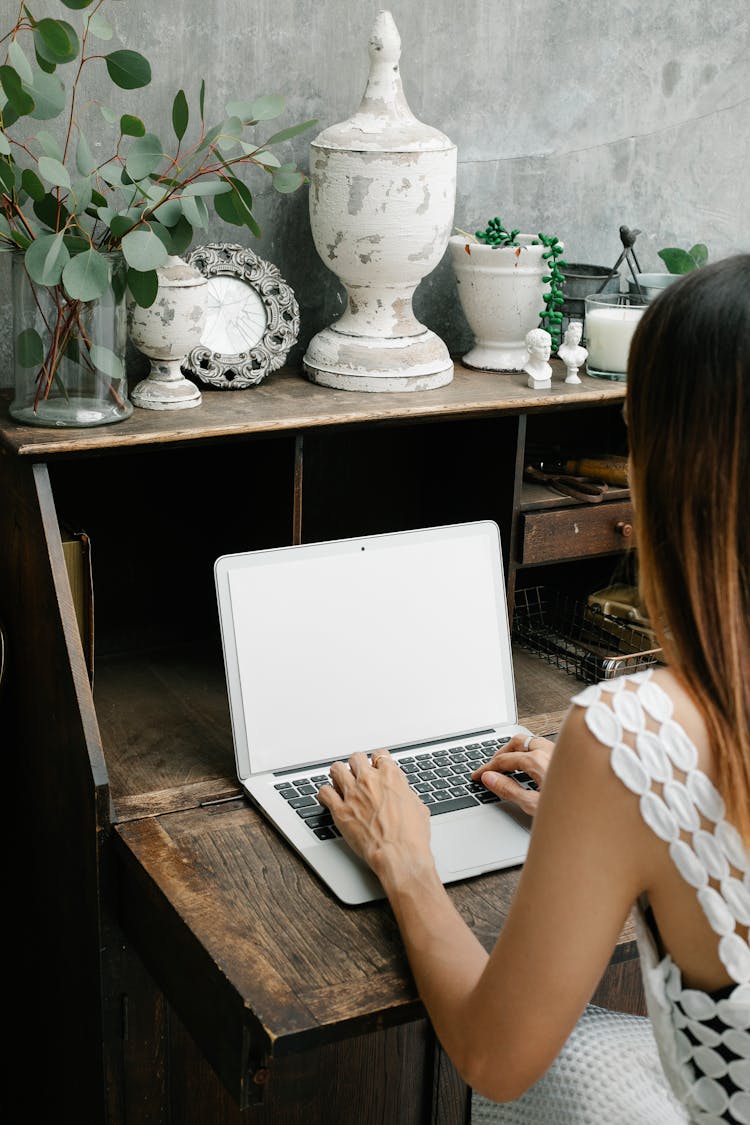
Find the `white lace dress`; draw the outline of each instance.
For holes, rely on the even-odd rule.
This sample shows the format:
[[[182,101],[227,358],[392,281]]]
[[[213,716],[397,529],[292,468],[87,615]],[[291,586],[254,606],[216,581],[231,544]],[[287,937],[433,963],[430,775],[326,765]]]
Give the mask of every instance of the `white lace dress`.
[[[673,716],[672,700],[647,671],[586,687],[572,701],[585,709],[585,722],[596,739],[609,749],[611,766],[618,778],[638,797],[643,819],[666,845],[680,874],[692,887],[717,940],[719,956],[734,984],[713,994],[683,987],[680,969],[668,955],[661,957],[646,901],[637,903],[636,931],[649,1019],[589,1007],[552,1067],[529,1091],[512,1103],[494,1104],[474,1094],[471,1120],[478,1125],[497,1122],[508,1125],[594,1125],[605,1120],[611,1125],[686,1122],[714,1125],[727,1122],[750,1125],[750,948],[746,931],[750,923],[750,858],[737,831],[726,819],[723,799],[708,777],[697,768],[697,750]]]

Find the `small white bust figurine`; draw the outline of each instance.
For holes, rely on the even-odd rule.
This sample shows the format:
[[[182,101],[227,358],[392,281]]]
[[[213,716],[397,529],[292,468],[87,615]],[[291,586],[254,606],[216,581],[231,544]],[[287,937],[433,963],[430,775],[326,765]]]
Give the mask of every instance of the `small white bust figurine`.
[[[570,320],[564,336],[564,340],[558,349],[557,355],[564,362],[566,369],[565,383],[581,383],[580,378],[577,373],[579,369],[588,357],[588,351],[580,345],[583,328],[582,322],[577,320]]]
[[[552,368],[549,362],[551,351],[551,336],[545,329],[535,328],[526,333],[525,342],[529,357],[523,369],[528,375],[528,386],[534,389],[545,389],[551,387],[551,380]]]

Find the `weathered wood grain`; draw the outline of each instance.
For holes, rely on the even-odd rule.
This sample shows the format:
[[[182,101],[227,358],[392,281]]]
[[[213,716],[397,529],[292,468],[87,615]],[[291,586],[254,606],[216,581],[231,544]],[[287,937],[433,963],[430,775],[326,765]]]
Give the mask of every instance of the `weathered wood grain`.
[[[498,373],[473,371],[456,364],[454,378],[448,386],[430,391],[379,393],[340,391],[311,384],[298,370],[284,369],[273,374],[257,386],[233,393],[205,388],[201,408],[189,411],[161,411],[135,410],[130,419],[109,427],[59,431],[17,425],[7,413],[11,392],[0,393],[0,445],[23,457],[101,450],[114,450],[154,444],[195,441],[251,433],[266,433],[343,425],[462,416],[481,416],[499,412],[524,413],[614,402],[624,399],[624,385],[583,376],[580,386],[565,384],[561,362],[553,360],[553,385],[548,391],[529,391],[524,373]]]

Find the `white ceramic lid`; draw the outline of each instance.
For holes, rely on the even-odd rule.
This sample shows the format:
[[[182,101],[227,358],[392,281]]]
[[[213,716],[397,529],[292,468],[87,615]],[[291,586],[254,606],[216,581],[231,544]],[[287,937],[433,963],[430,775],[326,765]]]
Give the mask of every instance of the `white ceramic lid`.
[[[313,147],[336,150],[367,152],[387,151],[392,152],[449,151],[456,147],[445,134],[417,119],[409,107],[404,94],[399,67],[401,39],[390,11],[381,10],[376,17],[369,40],[370,72],[361,104],[355,114],[346,121],[329,126],[311,143]]]

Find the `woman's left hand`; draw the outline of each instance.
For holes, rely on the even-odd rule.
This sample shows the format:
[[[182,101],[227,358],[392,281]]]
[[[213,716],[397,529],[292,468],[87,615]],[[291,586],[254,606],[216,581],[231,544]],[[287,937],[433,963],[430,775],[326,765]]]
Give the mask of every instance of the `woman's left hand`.
[[[428,809],[410,787],[405,774],[387,751],[378,751],[372,755],[372,763],[364,753],[354,753],[348,763],[334,762],[330,771],[332,786],[323,786],[318,793],[318,801],[329,809],[343,837],[352,848],[381,878],[386,874],[399,876],[417,870],[435,867],[430,847],[430,817]]]

